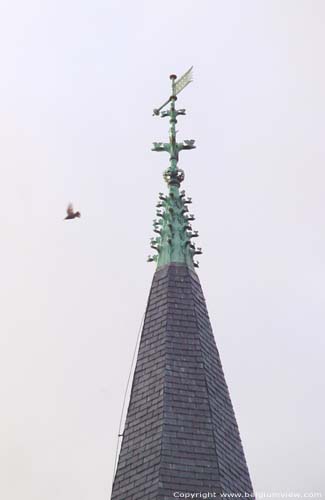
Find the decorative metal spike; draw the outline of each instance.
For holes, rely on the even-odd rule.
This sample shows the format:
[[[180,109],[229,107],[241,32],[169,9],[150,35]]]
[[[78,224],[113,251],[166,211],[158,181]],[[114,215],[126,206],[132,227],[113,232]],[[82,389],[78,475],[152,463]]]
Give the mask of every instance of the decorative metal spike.
[[[172,85],[172,96],[161,106],[154,110],[154,116],[169,117],[169,142],[154,142],[152,151],[166,151],[169,155],[169,166],[164,170],[163,175],[169,189],[168,195],[159,192],[159,199],[156,206],[158,220],[154,220],[154,232],[158,234],[159,238],[151,238],[151,247],[158,251],[158,255],[150,258],[157,261],[159,266],[174,262],[184,263],[193,269],[199,265],[193,261],[193,256],[201,251],[191,243],[191,238],[198,236],[198,231],[192,231],[191,221],[195,220],[194,214],[189,214],[188,204],[192,203],[192,199],[185,196],[185,190],[179,190],[185,176],[184,171],[178,166],[179,154],[182,150],[189,150],[195,148],[195,143],[193,139],[177,142],[176,137],[178,133],[177,117],[187,114],[185,109],[175,109],[176,95],[188,85],[192,79],[192,67],[178,81],[176,75],[171,75]]]

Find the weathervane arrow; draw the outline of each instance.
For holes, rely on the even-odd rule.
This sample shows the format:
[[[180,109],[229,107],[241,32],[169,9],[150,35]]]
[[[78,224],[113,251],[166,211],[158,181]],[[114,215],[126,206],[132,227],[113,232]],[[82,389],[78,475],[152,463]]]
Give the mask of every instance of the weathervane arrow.
[[[192,69],[193,71],[193,65],[189,70],[182,75],[179,79],[174,82],[173,89],[173,95],[175,95],[175,96],[181,92],[187,85],[193,81],[193,74]]]
[[[177,80],[175,75],[171,75],[172,83],[172,96],[158,108],[153,110],[153,115],[159,116],[160,115],[160,111],[169,103],[172,97],[174,97],[182,91],[187,85],[193,81],[193,66],[188,70]]]

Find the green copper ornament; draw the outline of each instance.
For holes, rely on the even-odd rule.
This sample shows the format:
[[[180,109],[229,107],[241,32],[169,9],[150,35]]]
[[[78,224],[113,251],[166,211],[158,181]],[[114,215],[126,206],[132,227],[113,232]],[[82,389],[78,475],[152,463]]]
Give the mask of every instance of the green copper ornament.
[[[172,93],[169,99],[159,108],[154,110],[154,116],[169,117],[169,143],[154,142],[152,150],[157,152],[168,151],[170,164],[163,175],[169,189],[168,195],[159,192],[159,200],[157,206],[157,217],[154,221],[154,232],[159,235],[151,240],[151,247],[157,251],[157,255],[149,256],[148,261],[156,261],[158,267],[171,263],[182,263],[191,268],[198,267],[198,263],[194,259],[194,255],[203,253],[201,249],[196,247],[192,239],[198,236],[198,231],[193,231],[191,223],[194,219],[194,214],[189,214],[188,206],[191,202],[191,198],[185,198],[185,191],[180,191],[180,186],[185,176],[183,170],[178,167],[179,151],[195,149],[194,140],[186,140],[177,143],[176,136],[176,130],[177,116],[186,114],[185,109],[176,110],[175,103],[177,99],[176,95],[184,89],[192,80],[192,67],[182,77],[176,80],[176,75],[171,75],[172,85]],[[170,103],[169,109],[164,111],[161,110]]]

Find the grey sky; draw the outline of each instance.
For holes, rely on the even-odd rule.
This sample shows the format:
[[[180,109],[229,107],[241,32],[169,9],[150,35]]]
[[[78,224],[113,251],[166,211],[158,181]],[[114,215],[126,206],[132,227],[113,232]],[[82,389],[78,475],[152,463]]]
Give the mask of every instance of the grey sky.
[[[179,106],[187,108],[188,116],[179,120],[179,138],[196,138],[198,148],[193,152],[184,152],[180,163],[186,172],[185,189],[192,200],[203,251],[199,273],[236,413],[255,491],[324,491],[324,309],[325,301],[324,166],[325,160],[324,47],[325,3],[320,0],[137,1],[3,0],[0,7],[1,94],[0,131],[0,218],[1,236],[0,395],[1,399],[0,498],[7,500],[105,500],[109,497],[119,418],[126,381],[139,325],[144,309],[155,266],[146,263],[158,191],[165,190],[162,175],[168,157],[150,152],[151,142],[167,137],[167,122],[151,116],[153,110],[169,95],[169,73],[181,74],[193,64],[195,80],[179,97]],[[68,201],[73,201],[83,218],[66,224],[62,221]]]

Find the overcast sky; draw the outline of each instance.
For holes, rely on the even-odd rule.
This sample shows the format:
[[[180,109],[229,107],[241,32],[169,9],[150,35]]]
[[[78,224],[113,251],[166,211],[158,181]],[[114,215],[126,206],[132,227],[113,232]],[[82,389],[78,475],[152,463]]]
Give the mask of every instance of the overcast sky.
[[[166,190],[162,176],[168,157],[150,152],[152,141],[167,139],[169,123],[151,114],[170,94],[169,73],[181,74],[194,64],[194,82],[179,96],[178,105],[187,108],[187,116],[178,120],[179,139],[197,139],[197,150],[182,153],[180,166],[186,171],[185,188],[192,201],[203,252],[199,273],[233,402],[255,491],[325,492],[324,457],[325,205],[325,115],[324,92],[325,3],[321,0],[166,0],[162,2],[109,0],[2,0],[0,7],[0,170],[0,255],[0,395],[1,401],[0,498],[6,500],[109,500],[119,418],[134,346],[155,267],[146,262],[158,192]],[[63,223],[66,206],[71,200],[81,212],[82,219]]]

